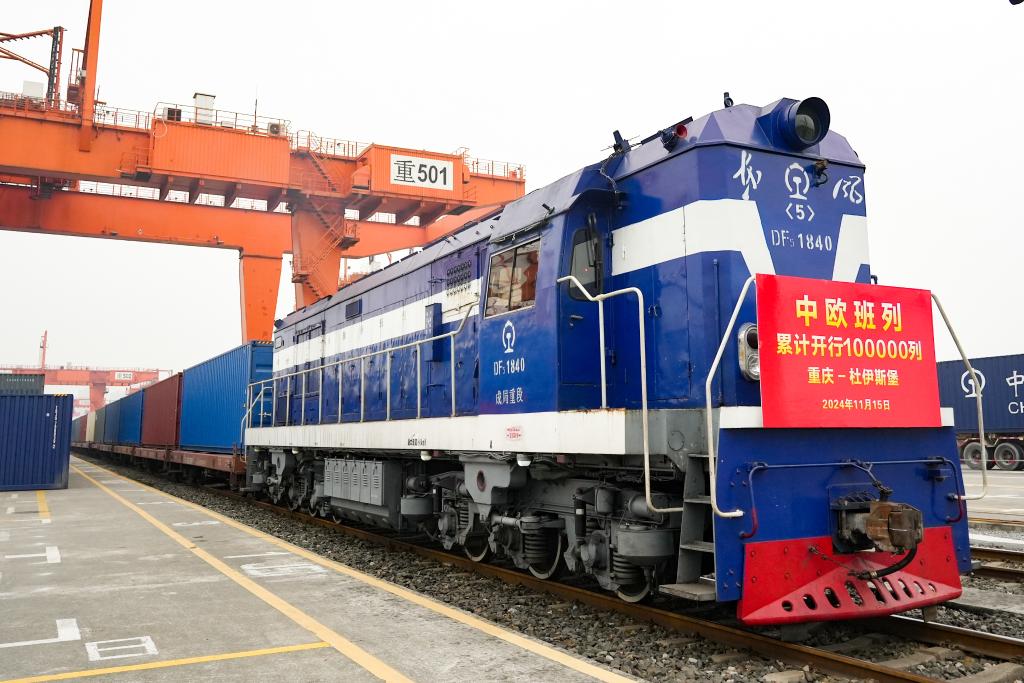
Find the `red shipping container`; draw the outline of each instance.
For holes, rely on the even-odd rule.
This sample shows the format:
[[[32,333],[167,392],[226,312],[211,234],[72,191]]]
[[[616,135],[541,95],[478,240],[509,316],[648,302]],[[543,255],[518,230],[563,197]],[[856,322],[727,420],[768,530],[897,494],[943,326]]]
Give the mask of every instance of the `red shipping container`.
[[[182,374],[177,373],[158,383],[144,389],[144,401],[142,421],[141,444],[147,446],[159,446],[177,448],[179,439]]]

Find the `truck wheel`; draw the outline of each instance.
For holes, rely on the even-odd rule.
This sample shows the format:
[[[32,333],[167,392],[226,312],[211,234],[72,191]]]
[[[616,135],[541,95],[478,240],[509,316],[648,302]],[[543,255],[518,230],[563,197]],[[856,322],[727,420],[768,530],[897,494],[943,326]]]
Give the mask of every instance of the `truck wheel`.
[[[982,466],[983,452],[981,444],[975,440],[967,443],[963,448],[962,453],[962,459],[971,469],[980,470]],[[988,468],[991,469],[994,465],[994,458],[988,457]]]
[[[1024,452],[1019,445],[1014,442],[1007,441],[999,444],[995,449],[993,459],[998,467],[1003,470],[1012,471],[1020,469],[1024,466]]]

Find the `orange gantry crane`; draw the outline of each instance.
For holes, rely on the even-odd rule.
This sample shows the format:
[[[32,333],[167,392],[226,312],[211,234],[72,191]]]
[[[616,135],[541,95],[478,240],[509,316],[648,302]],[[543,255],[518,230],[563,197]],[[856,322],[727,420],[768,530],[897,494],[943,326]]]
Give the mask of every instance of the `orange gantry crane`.
[[[45,387],[89,386],[89,399],[88,403],[75,400],[76,415],[87,410],[95,411],[105,405],[106,388],[114,386],[135,387],[144,386],[159,380],[162,371],[155,369],[117,368],[104,368],[68,365],[50,366],[46,365],[46,355],[48,334],[44,332],[40,346],[40,362],[38,366],[18,365],[0,365],[0,372],[15,374],[43,374]]]
[[[291,252],[298,308],[338,290],[340,259],[364,257],[422,245],[523,195],[525,184],[522,166],[470,158],[464,151],[448,154],[324,138],[307,131],[293,131],[288,120],[216,110],[213,96],[196,93],[192,105],[159,104],[152,113],[114,108],[95,100],[102,0],[91,0],[84,49],[73,51],[65,96],[59,92],[62,28],[20,34],[0,33],[0,58],[16,59],[47,74],[46,92],[14,94],[0,92],[0,229],[232,249],[240,253],[241,324],[243,340],[271,339],[283,254]],[[10,41],[44,36],[52,37],[50,66],[39,65],[13,52]]]

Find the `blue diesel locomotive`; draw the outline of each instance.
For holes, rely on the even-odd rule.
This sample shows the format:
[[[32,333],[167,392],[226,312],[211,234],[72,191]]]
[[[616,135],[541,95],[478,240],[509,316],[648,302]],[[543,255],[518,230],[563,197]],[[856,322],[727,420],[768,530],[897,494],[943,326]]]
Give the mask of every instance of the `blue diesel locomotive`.
[[[959,574],[971,566],[961,477],[951,425],[933,428],[767,429],[763,426],[754,292],[739,300],[750,275],[761,273],[869,284],[863,165],[845,138],[829,129],[829,109],[820,98],[727,107],[696,120],[688,118],[633,144],[616,134],[611,154],[277,322],[271,380],[251,385],[245,431],[248,490],[310,513],[401,530],[420,530],[482,562],[497,553],[539,577],[587,573],[625,600],[635,601],[657,592],[699,601],[738,601],[739,618],[754,625],[881,615],[933,605],[960,594]]]

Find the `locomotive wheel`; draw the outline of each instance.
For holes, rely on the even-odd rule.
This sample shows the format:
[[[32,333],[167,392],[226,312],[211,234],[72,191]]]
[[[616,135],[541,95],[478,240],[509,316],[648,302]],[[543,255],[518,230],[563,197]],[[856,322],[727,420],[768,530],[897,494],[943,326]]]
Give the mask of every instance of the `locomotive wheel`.
[[[332,508],[329,516],[332,521],[338,524],[343,523],[344,517],[337,511]]]
[[[1020,469],[1024,466],[1024,453],[1019,445],[1013,442],[1008,441],[999,444],[995,449],[993,456],[993,460],[998,467],[1003,470],[1012,471]]]
[[[279,506],[285,506],[288,500],[287,489],[282,486],[275,487],[270,495],[271,502]]]
[[[474,534],[467,537],[466,542],[463,546],[463,550],[467,557],[475,562],[487,562],[491,557],[492,553],[487,535]]]
[[[641,585],[631,586],[622,586],[616,590],[616,595],[625,602],[632,603],[638,603],[651,596],[652,588],[650,583],[645,583]]]
[[[551,554],[549,557],[549,561],[542,564],[530,564],[528,568],[530,572],[534,577],[544,580],[553,579],[560,576],[565,566],[563,559],[563,555],[565,540],[564,535],[557,532],[551,540],[550,545]]]

